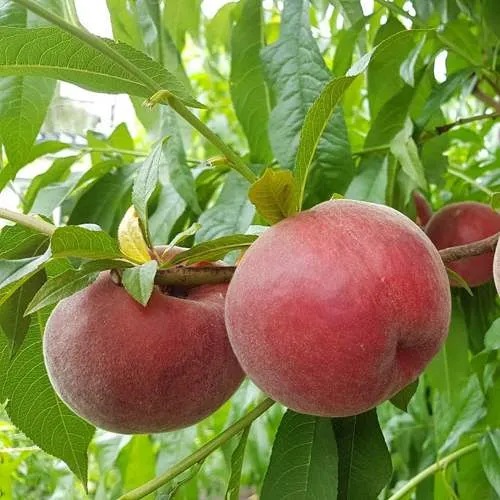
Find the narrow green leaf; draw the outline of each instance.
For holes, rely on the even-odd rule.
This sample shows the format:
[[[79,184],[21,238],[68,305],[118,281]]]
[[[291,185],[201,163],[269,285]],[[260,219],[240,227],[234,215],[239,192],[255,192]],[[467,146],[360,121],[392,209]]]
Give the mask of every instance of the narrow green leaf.
[[[169,250],[171,250],[174,246],[178,245],[183,241],[188,238],[195,235],[201,228],[201,224],[195,223],[189,227],[185,230],[178,233],[175,236],[169,244],[167,248],[164,253],[165,253]]]
[[[343,94],[349,87],[356,77],[354,76],[348,76],[335,79],[326,85],[305,116],[304,123],[300,135],[299,143],[295,165],[295,170],[297,179],[298,193],[298,204],[300,208],[303,202],[307,177],[322,136],[333,115],[335,109]]]
[[[251,224],[255,214],[255,208],[248,198],[248,190],[249,188],[247,180],[235,172],[230,172],[227,176],[221,192],[214,205],[204,211],[198,220],[202,227],[196,235],[196,242],[211,240],[218,237],[239,233],[244,233]]]
[[[0,307],[0,328],[9,343],[10,352],[10,356],[13,357],[21,347],[24,341],[30,325],[30,319],[23,316],[25,310],[33,297],[45,281],[45,276],[43,272],[37,272],[20,286]]]
[[[58,274],[44,283],[34,296],[26,309],[25,315],[32,314],[49,305],[54,304],[62,300],[87,287],[97,279],[100,271],[115,268],[122,268],[128,265],[123,261],[93,261],[85,263],[78,269],[68,269]]]
[[[415,67],[420,54],[426,42],[427,38],[425,33],[418,43],[411,51],[406,59],[402,63],[400,67],[400,75],[404,82],[412,87],[415,86]]]
[[[0,75],[23,75],[42,76],[70,82],[92,91],[111,93],[125,93],[146,98],[151,97],[151,89],[109,57],[70,34],[56,27],[27,29],[3,26],[0,30]],[[105,43],[112,49],[128,60],[157,83],[159,88],[169,91],[188,106],[204,107],[194,99],[176,77],[146,55],[123,43],[105,39]],[[64,51],[60,52],[60,47],[64,47]]]
[[[213,261],[221,259],[228,253],[237,250],[246,250],[258,237],[254,235],[246,235],[239,234],[219,238],[199,244],[175,256],[167,265],[175,265],[183,263],[187,264],[191,264],[202,261]]]
[[[149,240],[148,211],[148,202],[151,196],[157,187],[159,175],[159,167],[163,157],[163,141],[155,146],[153,150],[141,166],[139,170],[133,186],[132,195],[132,201],[143,227],[146,238]]]
[[[57,228],[53,234],[51,240],[51,248],[54,257],[64,257],[68,256],[84,258],[96,260],[101,259],[118,259],[123,258],[119,248],[118,242],[102,230],[91,229],[81,226],[66,226]]]
[[[486,414],[486,410],[484,406],[485,400],[479,381],[476,375],[472,375],[469,379],[467,383],[462,389],[458,398],[454,402],[450,403],[444,395],[438,394],[434,406],[434,419],[437,445],[441,455],[453,449],[458,443],[463,434],[472,429]]]
[[[0,259],[12,259],[36,255],[45,249],[49,236],[17,224],[3,227],[0,231]]]
[[[408,404],[409,404],[417,389],[419,381],[418,379],[413,382],[409,384],[400,391],[390,399],[391,403],[395,406],[401,410],[406,412],[408,408]]]
[[[391,457],[378,422],[376,410],[374,409],[364,413],[350,417],[331,419],[337,443],[339,460],[339,484],[338,491],[339,499],[346,500],[352,500],[376,498],[382,489],[390,480],[392,473]]]
[[[487,432],[481,440],[480,447],[480,453],[481,459],[485,473],[491,485],[495,489],[496,494],[500,496],[500,429],[495,429]]]
[[[390,144],[390,149],[392,153],[400,163],[403,170],[411,179],[415,181],[420,188],[427,190],[427,182],[425,178],[424,169],[419,157],[416,144],[412,137],[413,127],[411,120],[407,119],[403,128],[392,140]]]
[[[264,79],[264,75],[260,56],[260,52],[263,46],[262,19],[262,5],[260,0],[244,0],[241,4],[241,14],[238,21],[232,30],[231,45],[231,95],[236,114],[248,140],[251,162],[264,164],[272,161],[272,154],[268,136],[268,126],[270,107],[268,92]]]
[[[123,270],[122,281],[124,287],[133,298],[142,305],[146,306],[150,298],[154,288],[154,281],[157,269],[158,269],[158,263],[156,260],[152,260],[140,266],[136,266]]]
[[[23,209],[25,213],[29,212],[33,205],[37,196],[41,189],[53,183],[58,182],[66,178],[73,164],[79,159],[79,155],[74,155],[54,160],[53,164],[43,173],[35,177],[30,184],[23,196]]]
[[[43,255],[14,260],[9,260],[5,259],[0,261],[0,305],[4,303],[17,289],[44,266],[46,262],[50,259],[51,255],[50,251],[48,249]]]
[[[87,478],[87,449],[95,429],[75,414],[58,398],[51,385],[43,361],[42,343],[43,333],[47,315],[39,314],[33,317],[25,342],[15,357],[11,361],[8,342],[0,335],[0,401],[8,400],[6,410],[13,424],[39,447],[48,453],[64,461],[85,486]]]
[[[308,415],[304,415],[288,410],[282,420],[275,439],[270,462],[264,481],[260,500],[279,500],[287,498],[292,498],[313,500],[336,500],[338,483],[338,464],[339,459],[335,438],[330,419]]]
[[[186,33],[189,33],[194,39],[198,38],[200,21],[201,0],[169,0],[166,5],[164,16],[164,20],[170,34],[178,50],[182,52],[184,46]]]
[[[470,296],[474,295],[469,285],[463,277],[459,274],[448,267],[446,267],[446,271],[449,279],[453,284],[455,286],[457,286],[465,289]]]
[[[225,500],[239,500],[240,485],[242,469],[245,451],[246,446],[250,429],[250,425],[243,430],[238,443],[231,456],[230,472],[230,476],[225,496]]]
[[[296,185],[293,173],[288,170],[275,170],[269,167],[264,173],[250,188],[248,195],[250,201],[254,204],[258,211],[270,224],[274,224],[287,217],[297,213],[297,196]]]

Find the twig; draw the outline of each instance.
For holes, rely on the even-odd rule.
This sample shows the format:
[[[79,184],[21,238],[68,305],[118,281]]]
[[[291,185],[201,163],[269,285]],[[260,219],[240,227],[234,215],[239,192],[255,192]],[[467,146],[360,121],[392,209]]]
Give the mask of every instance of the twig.
[[[479,449],[479,443],[474,443],[450,454],[441,459],[438,460],[418,474],[409,481],[399,490],[388,499],[391,500],[399,500],[403,498],[428,477],[433,475],[440,470],[446,470],[447,466],[460,458]]]
[[[135,489],[121,496],[119,500],[137,500],[142,498],[155,491],[172,480],[179,475],[203,460],[222,445],[240,432],[269,409],[275,402],[270,399],[265,399],[251,411],[210,441],[193,453],[178,463],[165,473]]]
[[[473,95],[486,104],[492,108],[495,109],[496,113],[500,113],[500,102],[495,101],[493,98],[486,94],[481,91],[477,85],[473,91]]]
[[[449,167],[446,172],[456,177],[461,179],[480,190],[486,194],[490,197],[495,193],[485,186],[482,186],[477,180],[472,178],[463,172],[457,169]]]
[[[0,218],[14,222],[48,235],[51,236],[54,232],[56,230],[56,226],[34,216],[27,215],[12,211],[4,208],[0,208]]]
[[[196,267],[176,266],[165,270],[160,270],[155,277],[155,283],[162,286],[176,286],[188,288],[208,284],[212,284],[229,283],[237,267],[229,266],[204,266]]]
[[[497,113],[486,113],[469,117],[458,119],[457,121],[447,124],[441,126],[437,126],[436,130],[438,136],[447,132],[454,127],[482,120],[489,120],[487,119],[495,120],[500,118],[500,113],[496,112]]]
[[[11,454],[25,452],[35,452],[40,451],[40,448],[39,448],[35,446],[31,446],[29,447],[6,448],[0,448],[0,454]]]
[[[500,233],[498,233],[489,237],[472,243],[448,248],[440,250],[439,252],[444,264],[462,259],[464,258],[471,257],[493,252],[499,239]]]

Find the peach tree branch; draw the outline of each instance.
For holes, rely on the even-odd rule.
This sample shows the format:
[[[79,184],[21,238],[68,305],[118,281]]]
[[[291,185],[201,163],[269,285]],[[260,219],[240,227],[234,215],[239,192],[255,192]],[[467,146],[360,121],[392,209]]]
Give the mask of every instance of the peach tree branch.
[[[439,252],[444,264],[462,259],[464,258],[471,257],[493,252],[499,239],[500,233],[498,233],[487,238],[475,242],[440,250]]]

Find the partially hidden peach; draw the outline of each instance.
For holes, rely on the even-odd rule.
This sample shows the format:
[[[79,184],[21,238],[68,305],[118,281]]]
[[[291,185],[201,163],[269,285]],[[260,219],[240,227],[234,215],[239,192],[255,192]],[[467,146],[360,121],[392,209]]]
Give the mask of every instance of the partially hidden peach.
[[[442,249],[471,243],[488,237],[500,231],[500,214],[495,211],[488,205],[476,202],[461,202],[448,205],[435,213],[424,230],[438,249]],[[457,273],[472,287],[479,286],[493,279],[493,252],[489,252],[482,255],[466,258],[447,264],[449,268]],[[459,285],[452,282],[453,286]]]
[[[348,416],[366,411],[390,397],[417,378],[442,345],[448,331],[451,303],[447,274],[438,252],[421,229],[408,218],[391,208],[360,201],[336,200],[329,201],[282,221],[265,231],[245,254],[229,286],[226,301],[226,323],[231,344],[245,372],[262,390],[281,403],[296,411],[321,416]]]
[[[428,201],[420,191],[415,190],[412,194],[412,198],[415,206],[416,214],[416,219],[415,221],[418,226],[423,227],[426,225],[432,216],[433,213],[431,205]]]
[[[169,431],[194,424],[212,413],[230,397],[240,384],[244,376],[229,343],[224,322],[224,302],[227,284],[206,285],[184,290],[182,297],[166,295],[156,287],[146,308],[132,299],[122,287],[113,283],[108,272],[103,272],[93,284],[59,303],[50,316],[44,336],[44,356],[51,382],[62,399],[78,414],[96,426],[119,433],[147,433]]]

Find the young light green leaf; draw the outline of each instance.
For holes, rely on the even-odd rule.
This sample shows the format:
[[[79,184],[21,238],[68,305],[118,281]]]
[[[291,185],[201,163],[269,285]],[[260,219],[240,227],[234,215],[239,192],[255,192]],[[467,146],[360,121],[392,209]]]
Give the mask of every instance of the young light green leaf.
[[[191,264],[203,261],[214,261],[222,258],[228,253],[237,250],[246,250],[258,237],[254,235],[243,235],[236,235],[226,236],[199,244],[175,256],[172,260],[167,263],[168,266],[180,264]]]
[[[481,461],[483,465],[484,471],[491,485],[495,489],[496,494],[500,496],[500,429],[495,429],[487,432],[480,441],[480,451]]]
[[[434,410],[434,419],[437,445],[439,448],[439,453],[442,455],[456,446],[463,434],[473,428],[486,414],[486,410],[484,406],[485,400],[477,375],[473,375],[469,379],[467,383],[462,389],[457,399],[451,404],[444,395],[438,394],[435,399]]]
[[[158,269],[158,263],[156,260],[152,260],[144,264],[125,269],[122,275],[122,284],[129,294],[138,302],[142,305],[146,306],[150,298],[154,288],[154,281],[157,269]]]
[[[4,338],[0,335],[0,401],[8,400],[6,410],[13,424],[39,447],[48,453],[64,461],[85,485],[87,477],[87,449],[94,432],[94,428],[74,414],[58,397],[51,386],[43,361],[42,340],[47,314],[39,314],[32,318],[31,324],[25,341],[14,358],[10,359],[9,345]]]
[[[390,399],[391,403],[395,406],[401,410],[406,412],[409,404],[418,387],[418,383],[419,383],[418,379],[413,382],[409,384],[400,391]]]
[[[265,477],[260,500],[279,500],[287,498],[327,500],[336,500],[338,484],[338,457],[336,442],[330,419],[308,415],[304,415],[288,410],[283,417],[276,436],[268,469]]]
[[[404,128],[397,134],[394,137],[390,143],[390,149],[392,153],[400,163],[404,172],[412,179],[416,182],[418,186],[425,190],[427,189],[427,182],[425,178],[424,169],[419,157],[416,144],[412,137],[413,127],[411,120],[407,119],[405,122]]]
[[[96,260],[101,259],[119,259],[124,257],[120,251],[118,242],[102,230],[91,229],[81,226],[66,226],[57,228],[53,234],[51,240],[51,249],[54,257],[77,257]]]
[[[33,297],[26,309],[25,315],[32,314],[49,305],[54,304],[62,300],[87,287],[96,280],[100,272],[108,269],[123,268],[128,266],[127,262],[122,261],[102,260],[104,261],[93,261],[85,263],[78,269],[69,269],[59,274],[45,282]]]
[[[322,136],[333,115],[334,110],[345,92],[356,78],[355,76],[347,76],[332,80],[328,85],[326,85],[307,113],[304,120],[304,124],[301,131],[295,166],[298,190],[298,203],[299,209],[302,205],[307,177]]]
[[[264,40],[262,24],[262,2],[258,0],[244,0],[241,4],[241,13],[238,21],[232,31],[231,42],[231,95],[236,114],[248,140],[251,162],[264,164],[272,161],[272,154],[268,136],[268,126],[270,107],[268,91],[264,79],[264,75],[260,55]]]
[[[0,306],[0,329],[8,341],[11,359],[16,354],[21,347],[24,341],[30,325],[30,319],[22,316],[32,298],[45,281],[45,276],[43,272],[37,272],[27,280]]]
[[[485,346],[488,351],[496,350],[500,350],[500,317],[493,322],[491,326],[486,333],[484,338],[484,342]]]
[[[292,172],[288,170],[276,170],[269,167],[264,173],[250,188],[248,196],[259,212],[270,224],[274,224],[287,217],[297,213],[297,191],[294,177]]]
[[[166,6],[164,14],[165,23],[172,38],[180,53],[184,47],[185,36],[188,32],[195,40],[198,36],[200,21],[201,0],[170,0]]]
[[[391,457],[378,422],[377,413],[375,409],[350,417],[331,419],[337,443],[339,462],[339,482],[338,491],[339,499],[350,500],[376,498],[382,489],[390,480],[392,473]]]
[[[225,500],[239,500],[240,485],[243,462],[247,440],[250,430],[250,425],[243,430],[238,443],[231,456],[231,472],[225,496]]]
[[[150,240],[148,221],[148,203],[151,196],[157,187],[159,175],[159,170],[160,164],[163,158],[163,144],[168,138],[156,145],[151,153],[140,168],[134,183],[132,193],[132,201],[143,227],[146,238],[149,242]]]
[[[1,27],[0,32],[0,75],[25,75],[42,76],[70,82],[92,91],[110,93],[125,93],[146,98],[151,97],[152,89],[110,57],[91,47],[73,35],[55,27],[30,29],[9,27]],[[187,105],[194,107],[204,107],[192,97],[176,77],[143,53],[136,50],[126,44],[103,39],[107,46],[128,60],[155,82],[159,89],[167,90]],[[64,46],[64,52],[59,48]]]

